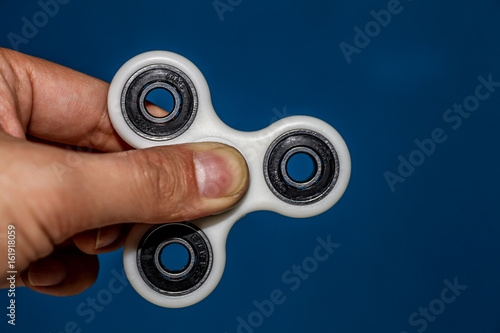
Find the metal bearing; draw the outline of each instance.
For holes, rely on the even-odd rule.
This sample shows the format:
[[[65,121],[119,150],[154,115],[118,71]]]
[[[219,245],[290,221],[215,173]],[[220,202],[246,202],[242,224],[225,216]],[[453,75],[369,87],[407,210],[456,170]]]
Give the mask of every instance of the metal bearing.
[[[169,223],[153,227],[144,234],[137,249],[137,264],[139,272],[144,281],[154,290],[159,293],[170,296],[180,296],[188,294],[199,288],[204,283],[210,272],[213,260],[212,249],[209,241],[205,234],[196,226],[187,222],[181,223]],[[178,271],[172,271],[167,268],[161,263],[160,256],[161,252],[164,248],[173,243],[177,243],[183,245],[189,253],[189,257],[188,264]]]
[[[188,242],[181,238],[172,238],[165,241],[158,246],[155,252],[154,258],[157,269],[164,275],[168,278],[179,278],[183,276],[193,268],[195,263],[195,255],[194,250]],[[173,244],[179,244],[183,246],[187,250],[189,255],[188,264],[184,267],[177,271],[173,271],[164,266],[161,260],[161,253],[167,246]]]
[[[282,200],[288,203],[296,205],[306,205],[314,203],[320,200],[330,193],[337,181],[339,173],[339,162],[336,150],[330,142],[320,134],[310,130],[301,129],[288,132],[277,138],[271,145],[266,153],[264,161],[264,174],[268,186],[275,195]],[[287,169],[287,164],[290,158],[299,153],[303,153],[308,155],[313,161],[315,165],[313,176],[302,182],[295,181],[289,175]]]
[[[157,82],[150,84],[142,90],[139,101],[139,106],[142,114],[149,120],[155,123],[161,124],[171,120],[175,118],[179,112],[180,106],[180,99],[179,95],[173,86],[167,83],[163,82]],[[145,105],[148,94],[155,89],[163,89],[169,92],[174,98],[174,107],[172,111],[168,115],[164,117],[156,117],[151,115],[147,110]]]
[[[196,90],[192,82],[187,75],[178,69],[172,66],[164,64],[158,64],[145,67],[133,74],[127,82],[122,92],[121,101],[121,109],[124,118],[129,127],[141,136],[148,139],[157,141],[170,140],[180,135],[186,131],[193,122],[197,112],[198,106],[198,99]],[[171,93],[174,99],[174,108],[166,117],[154,117],[147,110],[145,105],[146,97],[154,89],[163,89]]]
[[[287,151],[281,162],[281,174],[283,177],[285,182],[290,185],[299,189],[304,189],[314,184],[318,181],[321,176],[323,170],[321,158],[315,151],[310,148],[306,147],[295,147]],[[287,168],[288,163],[291,157],[300,153],[306,154],[313,159],[314,165],[314,171],[313,176],[309,179],[303,182],[298,182],[292,179],[288,173]]]

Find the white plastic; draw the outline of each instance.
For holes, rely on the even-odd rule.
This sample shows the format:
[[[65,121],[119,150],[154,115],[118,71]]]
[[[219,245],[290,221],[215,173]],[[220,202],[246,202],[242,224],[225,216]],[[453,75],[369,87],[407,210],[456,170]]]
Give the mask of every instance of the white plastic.
[[[153,51],[136,56],[121,67],[115,76],[111,84],[108,97],[109,114],[114,127],[121,137],[131,145],[138,148],[204,141],[214,141],[228,144],[239,150],[246,159],[250,174],[250,181],[247,193],[234,208],[222,214],[208,217],[193,221],[206,235],[210,241],[213,253],[213,265],[207,280],[195,292],[182,296],[167,296],[157,293],[146,284],[139,273],[136,259],[137,247],[143,235],[151,227],[147,225],[136,225],[129,234],[124,248],[124,264],[126,273],[131,283],[138,293],[151,302],[160,306],[173,308],[189,306],[200,301],[211,293],[221,279],[225,264],[225,246],[227,236],[233,224],[249,212],[260,210],[273,211],[286,216],[303,218],[317,215],[331,208],[342,196],[348,184],[351,168],[350,156],[345,142],[335,129],[328,124],[318,119],[306,116],[294,116],[283,119],[262,130],[254,132],[241,132],[227,126],[218,117],[212,106],[208,85],[199,69],[187,59],[177,54],[164,51]],[[126,123],[121,110],[121,97],[123,89],[130,77],[140,69],[152,64],[167,64],[178,68],[190,78],[198,94],[198,112],[191,126],[182,135],[167,141],[151,141],[137,134]],[[294,129],[305,129],[315,131],[329,140],[337,152],[339,163],[339,175],[335,186],[331,192],[321,200],[309,205],[295,205],[287,203],[275,196],[266,183],[263,170],[263,163],[266,152],[272,142],[282,134]]]

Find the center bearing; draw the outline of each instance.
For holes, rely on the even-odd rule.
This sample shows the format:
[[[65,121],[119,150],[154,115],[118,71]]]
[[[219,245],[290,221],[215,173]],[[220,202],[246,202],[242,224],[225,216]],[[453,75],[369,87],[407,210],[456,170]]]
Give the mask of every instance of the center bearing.
[[[122,92],[121,101],[121,109],[124,118],[129,127],[141,136],[148,139],[157,141],[170,140],[180,135],[186,131],[193,122],[197,112],[198,106],[198,99],[196,90],[193,83],[186,74],[177,68],[166,64],[157,64],[145,67],[136,72],[127,82]],[[147,95],[155,89],[162,89],[167,91],[174,97],[174,106],[172,111],[165,117],[157,117],[153,116],[147,111],[145,103]]]
[[[339,162],[336,150],[330,142],[325,137],[318,133],[310,130],[300,129],[287,132],[276,139],[267,150],[264,161],[264,174],[268,186],[275,195],[282,200],[288,203],[296,205],[306,205],[314,203],[322,199],[331,192],[337,181],[339,174]],[[291,157],[301,153],[308,155],[313,161],[315,165],[315,170],[313,176],[302,182],[294,181],[287,171],[287,164]]]
[[[169,223],[153,227],[146,232],[141,240],[137,249],[137,266],[141,276],[146,283],[154,290],[159,293],[170,296],[180,296],[188,294],[199,288],[204,283],[210,272],[213,260],[212,249],[209,241],[205,234],[196,226],[187,222],[180,223]],[[165,247],[174,243],[180,244],[186,248],[189,253],[189,257],[188,264],[179,271],[172,271],[168,269],[161,263],[160,254]]]

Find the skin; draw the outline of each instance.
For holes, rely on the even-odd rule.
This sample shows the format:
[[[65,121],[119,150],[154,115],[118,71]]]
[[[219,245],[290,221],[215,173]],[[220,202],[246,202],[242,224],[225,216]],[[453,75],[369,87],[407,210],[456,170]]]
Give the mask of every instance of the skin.
[[[15,225],[17,285],[24,285],[38,292],[60,296],[78,294],[93,284],[97,277],[99,266],[97,254],[113,251],[120,248],[132,223],[161,223],[190,220],[224,211],[234,205],[244,193],[248,185],[248,169],[242,156],[234,149],[218,143],[199,143],[134,150],[119,137],[111,125],[106,108],[108,84],[102,81],[53,63],[5,49],[0,49],[0,282],[0,287],[7,287],[7,231],[9,225]],[[194,161],[209,163],[208,180],[205,187],[196,176],[199,164]]]

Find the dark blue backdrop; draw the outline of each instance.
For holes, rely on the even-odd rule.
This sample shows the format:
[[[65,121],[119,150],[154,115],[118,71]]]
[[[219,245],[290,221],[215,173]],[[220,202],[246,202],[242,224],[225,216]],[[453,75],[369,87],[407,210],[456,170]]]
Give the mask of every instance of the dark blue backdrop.
[[[180,53],[195,63],[203,72],[211,88],[214,106],[222,119],[239,130],[257,130],[284,116],[306,114],[326,120],[342,134],[350,149],[353,164],[351,181],[345,195],[332,210],[311,219],[295,220],[267,212],[252,213],[235,224],[227,242],[228,258],[225,274],[218,288],[205,301],[186,309],[164,309],[146,302],[122,278],[121,252],[101,256],[101,271],[97,283],[83,294],[67,298],[57,298],[23,290],[18,294],[17,332],[144,332],[156,330],[191,332],[500,332],[500,273],[499,154],[500,86],[500,5],[499,0],[455,1],[401,0],[286,1],[282,0],[134,1],[60,0],[58,12],[51,8],[51,17],[39,13],[43,6],[35,0],[21,1],[8,0],[0,2],[0,45],[66,65],[109,82],[121,64],[139,53],[159,49]],[[306,276],[286,272],[313,255],[319,237],[340,244],[332,255]],[[254,301],[266,303],[274,289],[283,291],[282,303],[259,313]],[[37,30],[23,29],[26,22],[39,24]],[[86,304],[92,297],[97,299],[95,310]],[[6,317],[2,314],[2,330],[7,329]]]

